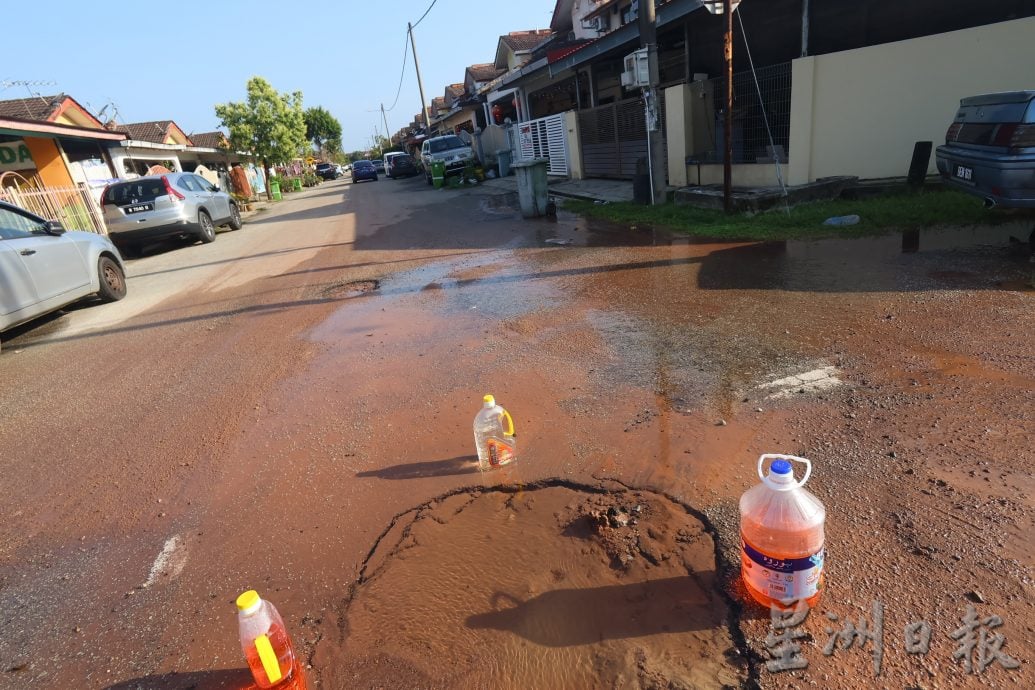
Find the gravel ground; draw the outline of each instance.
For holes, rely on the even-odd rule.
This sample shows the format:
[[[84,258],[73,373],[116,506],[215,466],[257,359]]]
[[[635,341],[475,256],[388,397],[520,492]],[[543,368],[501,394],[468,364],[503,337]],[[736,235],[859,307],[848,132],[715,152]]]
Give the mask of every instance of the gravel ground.
[[[862,240],[731,245],[699,244],[653,231],[591,224],[564,214],[552,221],[522,222],[507,200],[478,190],[432,191],[418,179],[366,185],[329,184],[272,209],[212,245],[179,249],[132,262],[128,304],[81,308],[5,339],[0,466],[8,486],[0,514],[0,687],[240,687],[248,682],[236,637],[232,599],[255,586],[282,610],[313,686],[399,687],[509,687],[459,644],[417,644],[428,621],[449,622],[478,603],[441,584],[457,566],[490,567],[487,587],[506,574],[549,596],[547,569],[525,548],[455,553],[483,504],[438,521],[427,507],[450,496],[481,495],[486,502],[513,490],[572,492],[557,509],[517,511],[543,552],[583,562],[579,590],[618,585],[630,575],[611,561],[605,538],[583,554],[562,528],[586,502],[636,493],[676,510],[705,547],[688,567],[659,579],[711,571],[706,591],[728,610],[717,619],[688,614],[711,638],[692,639],[649,623],[619,629],[610,645],[568,644],[580,666],[531,633],[544,611],[481,630],[510,652],[503,659],[538,659],[534,678],[552,687],[583,687],[586,676],[613,687],[706,687],[718,684],[772,687],[988,687],[1032,685],[1032,478],[1033,320],[1027,256],[1007,239],[1021,229],[966,229]],[[827,589],[819,606],[796,630],[807,669],[774,673],[767,667],[770,614],[746,603],[737,583],[738,496],[757,481],[754,462],[763,451],[801,454],[816,463],[809,487],[827,506]],[[471,469],[470,421],[487,391],[514,413],[522,457],[504,471],[483,475]],[[967,674],[951,637],[971,605],[981,621],[1000,616],[1003,651],[1022,665]],[[875,600],[883,606],[883,658],[875,678],[871,643],[823,652],[831,630],[873,616]],[[906,654],[904,626],[922,620],[933,630],[927,654]],[[645,550],[666,564],[683,547],[663,539]],[[685,669],[698,654],[717,670],[697,677]],[[417,550],[374,548],[402,543],[407,527]],[[426,607],[424,619],[410,615],[414,597]],[[653,579],[646,567],[632,584]]]

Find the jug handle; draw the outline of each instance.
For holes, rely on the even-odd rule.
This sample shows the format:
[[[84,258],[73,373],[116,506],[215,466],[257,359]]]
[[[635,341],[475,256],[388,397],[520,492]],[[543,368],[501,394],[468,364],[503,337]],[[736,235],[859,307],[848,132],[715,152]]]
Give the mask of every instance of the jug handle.
[[[783,459],[791,461],[795,461],[805,464],[806,468],[805,474],[801,480],[796,483],[798,487],[804,486],[811,474],[812,468],[812,464],[810,460],[801,457],[783,454],[764,454],[760,456],[757,469],[759,478],[764,481],[765,477],[763,473],[763,467],[767,459],[775,460],[778,459]]]
[[[515,436],[515,431],[514,424],[512,418],[510,414],[507,410],[503,409],[500,416],[506,419],[509,430],[504,430],[504,435],[509,436]]]

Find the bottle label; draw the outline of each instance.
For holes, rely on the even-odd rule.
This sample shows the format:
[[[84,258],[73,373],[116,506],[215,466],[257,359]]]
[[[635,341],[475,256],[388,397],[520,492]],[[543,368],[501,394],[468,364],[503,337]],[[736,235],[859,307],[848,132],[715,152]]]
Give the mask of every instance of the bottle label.
[[[497,439],[487,439],[487,447],[490,465],[495,467],[509,463],[514,459],[515,453],[515,447]]]
[[[825,553],[823,548],[810,556],[790,559],[776,558],[767,555],[748,544],[742,534],[741,538],[742,574],[745,581],[755,590],[774,599],[786,602],[810,598],[818,593],[821,585]]]

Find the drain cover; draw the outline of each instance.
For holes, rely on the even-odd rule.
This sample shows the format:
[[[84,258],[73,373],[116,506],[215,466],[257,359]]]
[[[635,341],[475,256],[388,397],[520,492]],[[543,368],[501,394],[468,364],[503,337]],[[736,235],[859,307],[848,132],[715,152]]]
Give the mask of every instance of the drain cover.
[[[354,296],[371,293],[380,287],[380,281],[376,280],[357,280],[333,284],[324,290],[324,296]]]

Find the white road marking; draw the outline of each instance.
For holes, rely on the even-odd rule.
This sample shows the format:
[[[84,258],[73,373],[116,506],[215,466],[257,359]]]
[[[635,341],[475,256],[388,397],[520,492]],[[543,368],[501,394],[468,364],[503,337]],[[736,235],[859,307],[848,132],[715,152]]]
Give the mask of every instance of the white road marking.
[[[758,388],[771,390],[766,399],[779,399],[789,397],[803,391],[807,393],[817,392],[831,389],[843,384],[837,376],[838,370],[833,366],[827,366],[780,379],[763,384]]]
[[[187,560],[187,550],[185,541],[181,539],[179,535],[174,535],[167,540],[151,567],[147,580],[143,583],[142,587],[147,588],[153,585],[160,579],[170,581],[174,579],[182,572]]]

